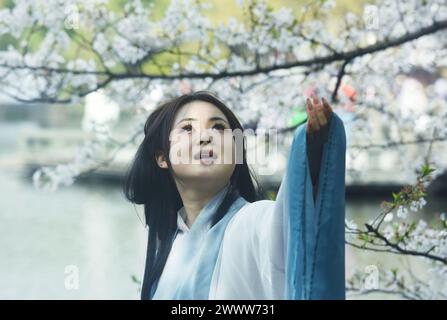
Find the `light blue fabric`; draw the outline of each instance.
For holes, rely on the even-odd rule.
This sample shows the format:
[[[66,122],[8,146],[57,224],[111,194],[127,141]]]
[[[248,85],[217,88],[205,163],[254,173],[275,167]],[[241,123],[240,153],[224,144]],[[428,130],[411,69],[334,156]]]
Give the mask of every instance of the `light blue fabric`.
[[[337,115],[333,114],[329,130],[329,138],[323,149],[316,200],[314,205],[311,180],[306,152],[306,125],[299,127],[295,132],[288,160],[286,173],[282,182],[282,186],[286,192],[276,201],[284,201],[284,234],[284,239],[286,246],[286,299],[345,299],[345,232],[344,228],[345,220],[345,164],[346,138],[343,123]]]
[[[343,122],[334,113],[329,130],[329,140],[324,146],[318,184],[318,191],[315,206],[306,150],[306,125],[299,126],[295,132],[288,159],[287,168],[281,186],[282,192],[275,201],[283,201],[284,240],[286,276],[285,299],[345,299],[345,249],[344,234],[345,200],[345,160],[346,140]],[[150,295],[152,299],[208,299],[212,276],[225,230],[229,221],[248,201],[240,197],[235,201],[221,221],[207,231],[208,223],[223,198],[229,185],[215,196],[203,209],[190,230],[182,255],[182,263],[175,274],[167,275],[174,280],[175,286],[157,286],[155,294]]]
[[[185,245],[182,255],[182,260],[183,264],[179,266],[177,273],[168,275],[170,277],[175,277],[177,286],[158,286],[151,299],[202,300],[208,299],[212,275],[217,259],[220,247],[226,227],[230,219],[243,206],[248,203],[245,199],[239,196],[232,204],[223,218],[210,229],[209,226],[211,219],[218,207],[223,200],[229,186],[229,183],[225,188],[212,198],[202,210],[192,225],[190,230],[185,239]]]

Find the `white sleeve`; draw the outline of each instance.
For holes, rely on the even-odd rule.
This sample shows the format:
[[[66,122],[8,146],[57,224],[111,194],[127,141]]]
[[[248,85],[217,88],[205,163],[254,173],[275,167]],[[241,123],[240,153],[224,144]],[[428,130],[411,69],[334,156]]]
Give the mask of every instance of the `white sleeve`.
[[[240,210],[230,222],[226,230],[216,266],[212,287],[212,299],[284,299],[284,257],[282,245],[282,215],[274,213],[275,207],[275,201],[267,200],[261,200],[249,204]]]
[[[253,249],[261,277],[265,293],[272,299],[284,299],[285,267],[283,231],[283,217],[281,203],[274,201],[269,201],[269,205],[264,207],[257,214],[256,220],[252,222],[255,230],[254,235]]]

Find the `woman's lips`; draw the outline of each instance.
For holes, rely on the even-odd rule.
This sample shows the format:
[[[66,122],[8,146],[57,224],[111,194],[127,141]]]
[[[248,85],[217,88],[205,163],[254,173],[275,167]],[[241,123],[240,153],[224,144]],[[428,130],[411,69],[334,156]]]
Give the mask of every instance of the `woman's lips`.
[[[195,155],[194,158],[195,160],[199,160],[200,162],[200,164],[208,166],[213,164],[217,158],[217,153],[215,152],[211,149],[203,149]]]
[[[208,161],[217,159],[217,154],[211,149],[205,149],[207,150],[202,150],[199,152],[195,154],[194,159],[197,160],[206,160]]]

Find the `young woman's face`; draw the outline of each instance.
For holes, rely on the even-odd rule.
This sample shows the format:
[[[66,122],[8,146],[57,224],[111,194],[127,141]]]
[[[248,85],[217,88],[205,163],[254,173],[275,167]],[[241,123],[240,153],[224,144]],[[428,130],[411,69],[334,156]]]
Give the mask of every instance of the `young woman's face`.
[[[170,152],[169,157],[174,172],[175,178],[186,182],[211,183],[218,181],[220,185],[228,182],[235,168],[235,155],[233,135],[228,119],[217,107],[210,103],[202,101],[193,101],[181,107],[176,114],[173,124],[170,136]]]

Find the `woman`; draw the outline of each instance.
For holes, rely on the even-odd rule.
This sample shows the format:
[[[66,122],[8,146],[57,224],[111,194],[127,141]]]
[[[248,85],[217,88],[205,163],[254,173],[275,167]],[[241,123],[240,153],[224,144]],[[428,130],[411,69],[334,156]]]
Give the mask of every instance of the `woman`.
[[[238,139],[238,135],[243,129],[235,115],[220,99],[208,91],[200,91],[178,97],[158,107],[147,119],[144,130],[145,136],[127,173],[124,191],[128,200],[137,204],[144,204],[146,222],[149,228],[146,260],[141,299],[344,299],[344,204],[345,134],[342,122],[333,112],[326,100],[321,101],[315,96],[307,101],[308,123],[296,129],[289,154],[288,165],[275,201],[265,200],[247,165],[244,139]]]

